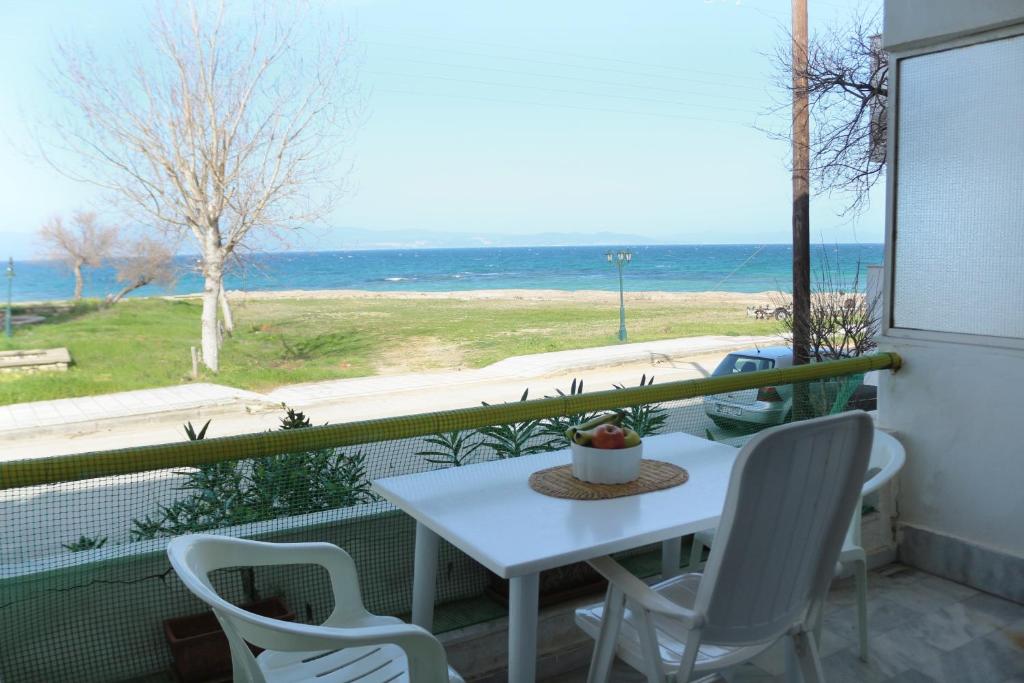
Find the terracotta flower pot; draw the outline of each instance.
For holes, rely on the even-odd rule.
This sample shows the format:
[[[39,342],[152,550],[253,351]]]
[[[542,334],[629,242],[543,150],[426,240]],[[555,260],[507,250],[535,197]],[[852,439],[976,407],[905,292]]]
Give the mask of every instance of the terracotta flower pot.
[[[202,613],[168,619],[163,622],[164,632],[172,654],[174,674],[182,683],[209,683],[213,681],[231,681],[232,667],[229,643],[214,614],[210,611]],[[245,610],[264,616],[287,621],[295,621],[295,615],[280,598],[272,597],[240,606]],[[255,655],[262,651],[250,645]]]

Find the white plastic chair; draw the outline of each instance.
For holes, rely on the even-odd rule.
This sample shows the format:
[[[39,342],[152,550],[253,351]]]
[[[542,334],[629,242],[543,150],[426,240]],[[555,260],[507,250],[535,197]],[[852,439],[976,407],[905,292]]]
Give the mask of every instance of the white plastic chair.
[[[784,638],[791,639],[801,673],[807,683],[823,681],[813,629],[831,579],[868,464],[873,432],[872,421],[865,413],[856,412],[790,424],[760,432],[739,452],[732,472],[719,529],[705,572],[674,577],[650,587],[607,556],[590,562],[610,583],[604,603],[576,610],[576,623],[596,641],[588,682],[607,682],[615,654],[645,675],[649,683],[683,682],[742,664]]]
[[[177,537],[168,544],[167,554],[174,569],[189,591],[211,607],[228,638],[231,650],[234,680],[255,683],[313,681],[332,683],[355,681],[362,683],[463,683],[463,679],[447,666],[444,649],[432,634],[420,627],[403,623],[398,618],[372,615],[363,606],[354,562],[345,551],[328,543],[271,543],[201,534]],[[250,613],[221,598],[210,584],[208,573],[221,568],[297,564],[317,564],[328,571],[334,598],[334,609],[324,623],[318,626],[282,621]],[[246,642],[265,649],[259,656],[253,656]]]
[[[866,497],[876,492],[895,477],[905,464],[905,450],[896,438],[876,430],[869,463],[868,476],[862,487],[860,504],[856,506],[839,559],[843,570],[851,570],[855,580],[859,649],[860,658],[865,662],[869,659],[867,604],[867,555],[861,544],[862,520],[861,508]],[[689,568],[693,570],[701,564],[704,549],[711,546],[715,536],[715,529],[698,532],[694,535],[691,551]],[[817,630],[820,637],[820,625]]]

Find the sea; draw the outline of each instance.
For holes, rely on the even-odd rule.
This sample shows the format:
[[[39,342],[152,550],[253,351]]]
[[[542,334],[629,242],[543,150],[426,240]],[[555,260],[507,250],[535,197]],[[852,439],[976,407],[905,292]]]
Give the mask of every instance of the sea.
[[[456,291],[502,289],[618,290],[618,269],[606,259],[609,247],[597,246],[466,248],[256,253],[247,254],[243,262],[233,264],[226,278],[227,289],[250,291],[353,289],[379,291]],[[791,282],[792,254],[791,245],[648,245],[629,248],[633,257],[623,270],[623,285],[627,291],[656,291],[679,292],[721,291],[736,292],[789,291]],[[812,246],[812,278],[826,268],[838,286],[850,290],[860,267],[859,288],[866,284],[865,266],[882,263],[882,244],[835,244]],[[55,262],[27,261],[14,263],[13,296],[14,302],[69,299],[73,292],[73,278],[69,270]],[[132,297],[197,293],[203,289],[195,255],[176,257],[177,280],[172,287],[147,286],[132,293]],[[101,298],[120,289],[113,266],[85,270],[85,296]]]

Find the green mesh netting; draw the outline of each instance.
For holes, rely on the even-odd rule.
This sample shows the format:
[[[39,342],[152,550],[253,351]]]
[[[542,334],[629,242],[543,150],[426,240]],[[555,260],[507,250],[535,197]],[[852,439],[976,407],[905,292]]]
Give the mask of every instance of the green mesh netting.
[[[327,541],[343,547],[356,559],[366,606],[376,613],[406,615],[410,608],[415,524],[372,493],[370,481],[379,478],[534,454],[567,447],[563,429],[600,410],[625,409],[625,423],[644,435],[681,432],[740,446],[755,432],[770,425],[856,408],[873,408],[873,396],[861,381],[866,371],[898,367],[899,358],[889,353],[860,358],[788,369],[734,373],[709,379],[638,386],[615,391],[579,393],[569,388],[557,398],[505,403],[464,410],[316,427],[301,413],[282,414],[282,429],[265,433],[0,464],[0,679],[7,681],[65,681],[171,680],[176,657],[179,673],[190,674],[168,642],[167,628],[186,635],[194,623],[166,621],[203,612],[203,605],[182,586],[169,567],[164,551],[168,537],[205,530],[271,541]],[[307,566],[225,570],[214,578],[223,595],[241,604],[277,599],[301,622],[318,623],[331,611],[330,589],[321,571]],[[437,600],[439,604],[437,631],[501,615],[502,582],[455,548],[442,543]]]

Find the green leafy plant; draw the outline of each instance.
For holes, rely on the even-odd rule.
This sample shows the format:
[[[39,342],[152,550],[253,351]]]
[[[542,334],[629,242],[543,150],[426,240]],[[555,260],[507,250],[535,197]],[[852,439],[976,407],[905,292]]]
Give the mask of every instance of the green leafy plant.
[[[415,454],[425,458],[427,463],[450,466],[461,466],[467,464],[472,458],[474,454],[483,444],[478,441],[471,441],[473,432],[455,431],[427,437],[423,440],[432,447],[419,451]]]
[[[195,429],[190,421],[185,424],[183,428],[187,436],[190,441],[202,440],[204,439],[208,428],[212,420],[208,420],[197,434]]]
[[[668,416],[667,410],[655,404],[642,404],[624,409],[625,416],[623,420],[623,426],[631,429],[642,437],[653,435],[664,430]],[[647,378],[645,373],[641,378],[639,387],[650,386],[654,383],[654,376]],[[615,388],[620,390],[626,388],[622,385],[615,384]]]
[[[78,540],[61,546],[71,552],[77,552],[97,549],[103,547],[107,541],[107,537],[103,536],[92,537],[81,535]]]
[[[481,428],[476,431],[483,437],[482,445],[491,449],[497,458],[502,459],[512,458],[555,450],[561,447],[559,439],[548,436],[544,431],[540,420],[531,420],[504,425],[497,425]],[[528,389],[521,395],[520,402],[526,401],[528,397]],[[491,405],[483,401],[484,406]]]
[[[541,420],[540,427],[540,432],[551,439],[553,444],[557,444],[557,448],[567,448],[570,444],[565,434],[570,427],[582,424],[596,416],[597,412],[583,412],[561,416],[552,417]],[[556,388],[557,397],[569,397],[581,395],[583,391],[583,380],[573,378],[568,393]],[[545,398],[557,398],[552,396],[545,396]]]
[[[133,521],[132,538],[138,540],[210,530],[229,526],[352,506],[379,500],[371,489],[362,452],[348,455],[338,449],[326,448],[250,460],[232,461],[201,465],[180,473],[186,480],[177,488],[187,494],[169,505],[161,505],[155,513]],[[280,430],[311,428],[311,422],[302,412],[286,408]],[[192,440],[202,439],[210,422],[198,433],[187,424],[186,432]]]

